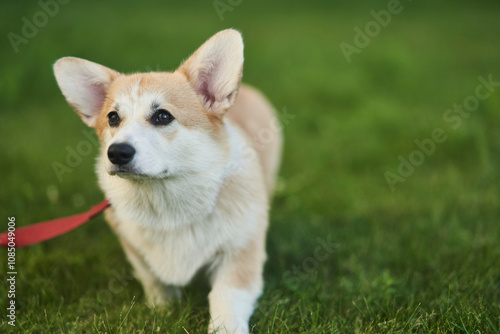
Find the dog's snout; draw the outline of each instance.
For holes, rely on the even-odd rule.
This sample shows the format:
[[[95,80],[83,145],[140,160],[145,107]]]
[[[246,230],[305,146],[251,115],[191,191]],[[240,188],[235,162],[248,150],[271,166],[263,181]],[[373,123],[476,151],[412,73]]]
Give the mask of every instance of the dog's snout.
[[[132,160],[134,156],[136,151],[135,151],[134,147],[129,144],[125,143],[119,143],[117,144],[112,144],[108,149],[108,157],[111,162],[116,165],[124,165],[128,163]]]

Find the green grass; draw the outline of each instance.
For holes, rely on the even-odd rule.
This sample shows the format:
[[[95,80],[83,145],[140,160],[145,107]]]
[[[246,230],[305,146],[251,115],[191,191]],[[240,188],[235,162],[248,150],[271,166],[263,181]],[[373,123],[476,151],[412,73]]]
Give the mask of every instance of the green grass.
[[[103,198],[92,169],[97,148],[59,182],[51,166],[54,161],[65,163],[67,146],[76,150],[86,128],[66,103],[53,78],[51,65],[57,58],[72,55],[95,61],[121,71],[172,70],[207,38],[220,29],[234,27],[242,31],[246,43],[244,80],[262,89],[278,110],[295,116],[284,125],[286,143],[278,190],[273,205],[268,241],[268,260],[265,270],[265,290],[250,325],[255,333],[500,333],[500,86],[455,131],[442,119],[445,111],[474,93],[480,75],[500,82],[500,8],[497,3],[456,1],[438,4],[402,1],[404,9],[348,64],[340,49],[340,42],[353,43],[355,26],[363,27],[371,18],[370,11],[385,9],[388,1],[364,1],[354,5],[323,1],[310,3],[295,1],[244,1],[219,19],[211,1],[178,3],[150,2],[70,1],[15,54],[6,36],[8,32],[21,33],[23,15],[30,19],[40,9],[36,3],[11,2],[0,4],[1,49],[0,54],[0,136],[2,144],[0,206],[1,228],[6,229],[8,216],[15,216],[19,226],[83,211]],[[17,327],[10,327],[3,311],[0,326],[1,333],[31,332],[36,333],[204,333],[208,324],[207,285],[200,277],[185,289],[183,302],[168,309],[147,309],[139,283],[130,277],[131,270],[115,237],[101,217],[67,235],[17,252]],[[416,147],[413,140],[429,138],[434,128],[442,128],[449,138],[392,192],[383,177],[386,171],[397,172],[399,154],[407,158]],[[6,305],[6,251],[1,251],[1,305]],[[319,237],[334,244],[328,257],[314,258]]]

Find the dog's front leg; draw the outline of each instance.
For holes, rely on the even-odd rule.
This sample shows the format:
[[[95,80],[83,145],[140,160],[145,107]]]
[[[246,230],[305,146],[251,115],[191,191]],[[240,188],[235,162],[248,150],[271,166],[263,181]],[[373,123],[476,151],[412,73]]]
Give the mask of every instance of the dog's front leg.
[[[147,303],[149,307],[162,306],[171,303],[181,298],[181,292],[179,287],[163,284],[154,274],[141,256],[125,239],[121,237],[120,240],[127,257],[134,270],[135,277],[139,280],[143,287]]]
[[[212,289],[209,295],[210,313],[211,318],[209,328],[209,333],[240,334],[249,332],[248,322],[254,310],[256,302],[262,291],[263,282],[262,277],[263,266],[265,261],[264,236],[259,240],[254,240],[244,249],[239,251],[235,254],[231,254],[224,257],[221,263],[214,273]]]

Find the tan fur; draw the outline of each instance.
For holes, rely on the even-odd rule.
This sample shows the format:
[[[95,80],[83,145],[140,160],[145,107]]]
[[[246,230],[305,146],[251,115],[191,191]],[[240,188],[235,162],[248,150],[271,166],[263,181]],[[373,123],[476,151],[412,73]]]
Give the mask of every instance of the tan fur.
[[[108,128],[108,123],[107,114],[113,110],[114,98],[117,94],[126,93],[135,82],[139,82],[139,94],[149,91],[156,91],[161,93],[164,97],[172,105],[168,107],[161,106],[170,111],[175,118],[186,127],[202,129],[216,133],[216,125],[221,125],[221,119],[212,114],[206,113],[200,100],[189,87],[189,84],[185,76],[178,72],[171,73],[167,72],[156,73],[141,73],[129,75],[121,75],[117,77],[111,86],[106,97],[106,101],[101,110],[98,122],[96,126],[97,133],[101,138],[103,130]]]

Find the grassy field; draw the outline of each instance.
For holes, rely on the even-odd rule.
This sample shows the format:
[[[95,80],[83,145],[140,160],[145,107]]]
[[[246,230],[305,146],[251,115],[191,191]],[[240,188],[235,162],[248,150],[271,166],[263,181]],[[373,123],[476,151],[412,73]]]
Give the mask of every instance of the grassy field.
[[[0,138],[2,143],[0,205],[1,230],[6,230],[8,216],[16,217],[17,226],[80,212],[103,199],[93,169],[97,146],[59,178],[53,169],[53,162],[65,164],[69,150],[76,150],[81,142],[93,143],[84,133],[86,127],[66,103],[54,80],[51,65],[61,56],[79,56],[124,72],[174,69],[207,38],[220,29],[234,27],[242,31],[246,44],[244,81],[260,88],[272,101],[283,121],[286,143],[278,189],[271,214],[264,293],[251,320],[252,333],[500,333],[500,84],[500,6],[495,1],[433,3],[403,0],[387,26],[368,24],[375,19],[370,12],[387,9],[389,1],[364,1],[353,4],[322,1],[243,1],[235,6],[224,0],[227,11],[218,13],[212,1],[171,2],[73,1],[63,4],[44,22],[40,4],[8,1],[0,4],[1,49],[0,54]],[[115,237],[101,217],[71,233],[39,245],[17,251],[16,328],[7,324],[7,251],[1,251],[0,333],[204,333],[208,324],[207,284],[199,277],[184,291],[185,301],[168,309],[147,309],[140,284],[131,277],[131,270]],[[357,38],[358,46],[348,62],[341,49],[341,42],[356,47],[356,27],[364,31],[367,23],[371,36]],[[35,18],[40,25],[34,32],[22,26]],[[23,39],[12,45],[12,32]],[[422,150],[415,142],[427,144]]]

